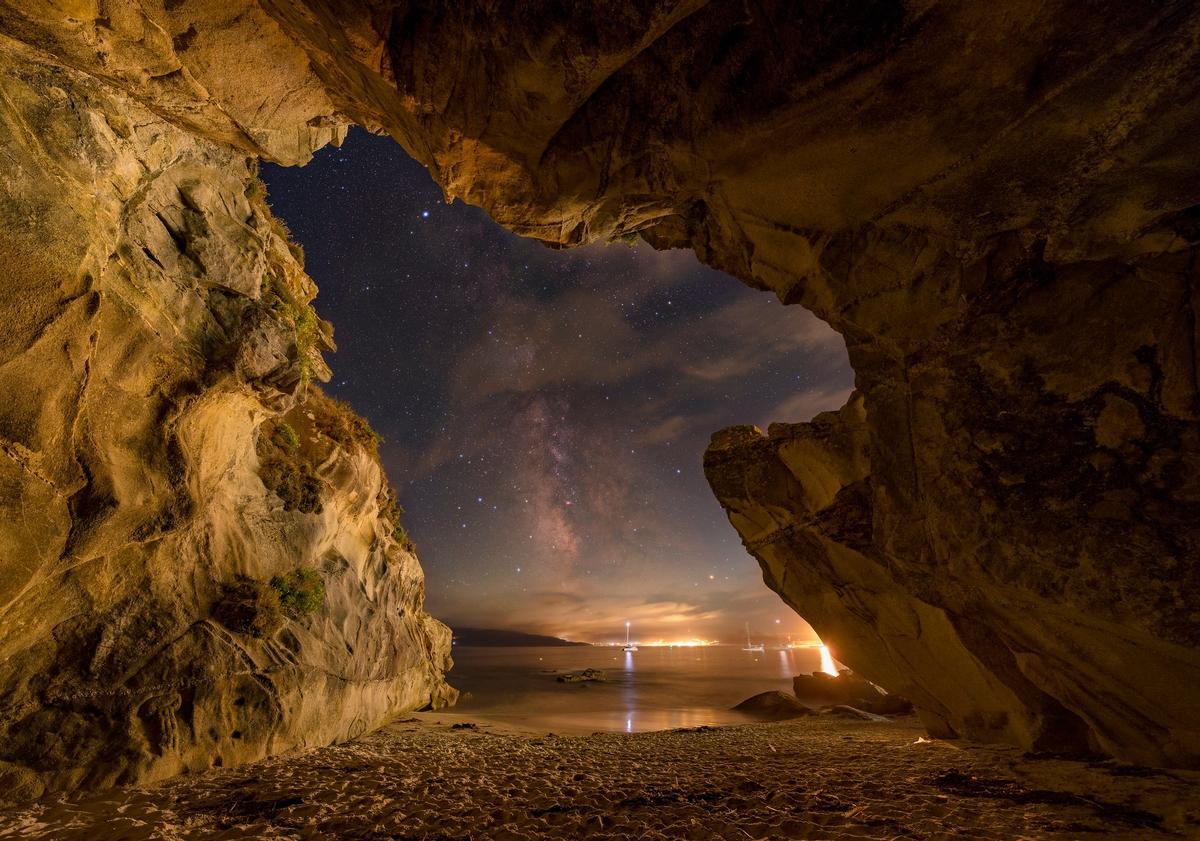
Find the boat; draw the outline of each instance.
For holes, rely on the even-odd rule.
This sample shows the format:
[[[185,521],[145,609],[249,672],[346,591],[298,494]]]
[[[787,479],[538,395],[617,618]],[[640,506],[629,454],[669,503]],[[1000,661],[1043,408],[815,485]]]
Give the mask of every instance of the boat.
[[[765,652],[765,645],[762,643],[753,643],[751,640],[749,624],[746,622],[746,630],[747,640],[743,650],[749,652]]]
[[[630,623],[626,621],[626,641],[622,650],[627,653],[636,652],[638,649],[637,645],[630,640]]]

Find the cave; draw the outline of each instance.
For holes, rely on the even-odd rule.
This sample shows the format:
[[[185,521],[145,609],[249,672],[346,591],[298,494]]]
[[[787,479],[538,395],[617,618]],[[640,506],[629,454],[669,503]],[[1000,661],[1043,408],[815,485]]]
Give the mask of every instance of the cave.
[[[342,145],[319,150],[305,167],[260,166],[267,203],[303,251],[305,270],[317,283],[316,316],[335,324],[334,376],[319,388],[361,414],[382,439],[377,447],[426,577],[426,609],[464,638],[474,629],[504,628],[574,640],[611,641],[629,620],[643,641],[740,640],[744,626],[808,641],[815,634],[769,590],[704,478],[702,457],[713,429],[751,420],[766,428],[770,419],[804,420],[842,405],[854,385],[843,338],[809,313],[701,264],[689,249],[656,250],[634,237],[554,250],[497,226],[479,207],[446,201],[427,171],[390,138],[352,128]],[[458,661],[450,681],[461,688],[471,664]]]
[[[260,162],[298,166],[356,126],[391,137],[429,171],[446,196],[479,206],[503,227],[556,249],[635,236],[656,249],[691,249],[703,263],[814,314],[844,338],[856,385],[843,407],[806,422],[715,429],[703,461],[709,485],[767,582],[859,675],[912,700],[930,735],[1176,769],[1200,767],[1200,604],[1200,391],[1196,289],[1200,188],[1193,138],[1200,132],[1200,10],[1194,3],[1020,2],[1000,7],[910,0],[598,4],[568,15],[557,3],[517,3],[501,15],[487,3],[86,1],[0,4],[0,147],[5,151],[0,433],[1,775],[9,798],[146,781],[357,737],[406,711],[449,704],[449,630],[424,612],[421,566],[405,541],[374,445],[353,413],[308,386],[327,377],[333,331],[310,310],[317,288],[255,185]],[[278,506],[258,475],[282,419],[341,443],[277,466]],[[280,630],[272,610],[304,610],[300,586],[266,587],[298,570],[301,561],[324,565],[326,615]]]

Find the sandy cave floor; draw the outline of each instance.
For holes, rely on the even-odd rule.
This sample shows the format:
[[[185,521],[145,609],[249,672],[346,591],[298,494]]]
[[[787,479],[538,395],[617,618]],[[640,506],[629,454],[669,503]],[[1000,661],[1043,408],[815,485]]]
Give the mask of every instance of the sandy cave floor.
[[[1151,771],[1117,764],[1022,758],[1015,750],[922,740],[916,722],[882,724],[823,718],[775,724],[575,737],[532,735],[485,724],[462,728],[462,716],[430,714],[405,720],[351,743],[278,756],[255,764],[76,798],[48,798],[27,807],[0,811],[0,838],[84,840],[121,839],[568,839],[580,838],[679,839],[837,839],[1200,838],[1200,773]]]

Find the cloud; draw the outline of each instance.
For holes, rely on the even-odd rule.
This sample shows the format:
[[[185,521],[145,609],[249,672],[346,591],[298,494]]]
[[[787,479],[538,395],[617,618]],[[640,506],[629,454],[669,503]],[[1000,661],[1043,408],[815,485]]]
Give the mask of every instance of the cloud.
[[[773,422],[800,423],[809,421],[819,413],[838,410],[846,403],[853,389],[848,387],[820,387],[802,391],[787,398],[768,411],[758,424],[763,430]]]
[[[451,624],[478,625],[553,635],[563,638],[593,642],[619,641],[624,636],[625,622],[630,622],[636,637],[643,640],[700,638],[730,642],[741,638],[745,621],[755,620],[754,632],[763,635],[789,634],[800,640],[813,637],[812,627],[795,615],[772,594],[744,584],[742,589],[715,587],[693,599],[682,599],[676,594],[656,594],[639,600],[621,592],[546,590],[526,594],[524,601],[532,608],[529,616],[515,617],[502,605],[479,607],[459,623],[453,614],[445,617]],[[761,620],[764,611],[771,611],[781,620],[779,625]]]
[[[644,430],[639,437],[640,442],[644,444],[657,444],[681,438],[684,432],[694,426],[695,418],[688,418],[681,415],[672,415]]]
[[[681,375],[709,387],[727,380],[751,375],[771,359],[801,349],[817,352],[839,351],[845,346],[841,337],[813,315],[797,307],[784,307],[767,294],[741,295],[710,312],[693,317],[673,316],[671,310],[682,302],[660,300],[650,325],[639,329],[632,323],[651,296],[666,294],[680,283],[678,277],[660,276],[657,283],[617,284],[612,290],[572,289],[546,299],[516,291],[499,295],[487,318],[487,327],[458,359],[450,379],[455,400],[469,406],[505,392],[527,392],[568,383],[614,388],[651,373]],[[706,355],[707,348],[721,348],[716,358]]]

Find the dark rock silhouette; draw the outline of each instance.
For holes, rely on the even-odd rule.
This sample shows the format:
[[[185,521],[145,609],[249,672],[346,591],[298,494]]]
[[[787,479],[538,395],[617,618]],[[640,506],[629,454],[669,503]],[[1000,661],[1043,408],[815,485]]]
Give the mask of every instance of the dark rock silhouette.
[[[793,690],[796,697],[811,702],[848,705],[876,715],[901,715],[913,712],[912,702],[900,696],[884,692],[873,684],[845,669],[836,676],[820,672],[793,677]]]
[[[585,685],[590,682],[604,682],[608,679],[606,673],[602,670],[591,668],[586,668],[581,671],[564,673],[556,676],[556,681],[560,683],[568,683]]]
[[[475,628],[455,626],[453,636],[455,645],[473,647],[558,647],[587,646],[589,643],[571,641],[551,636],[500,629]]]
[[[816,711],[798,701],[796,697],[780,691],[773,690],[757,694],[737,704],[732,709],[763,720],[777,721],[806,716],[815,715]]]

